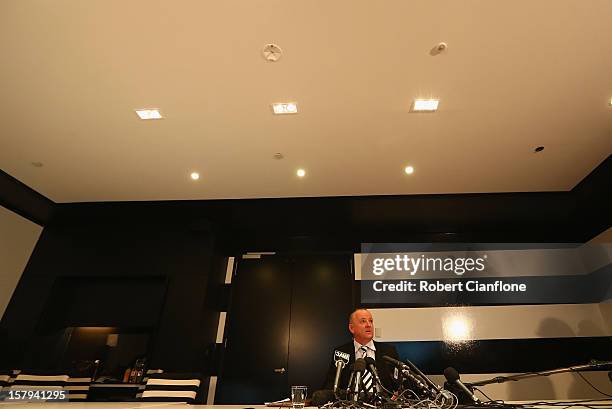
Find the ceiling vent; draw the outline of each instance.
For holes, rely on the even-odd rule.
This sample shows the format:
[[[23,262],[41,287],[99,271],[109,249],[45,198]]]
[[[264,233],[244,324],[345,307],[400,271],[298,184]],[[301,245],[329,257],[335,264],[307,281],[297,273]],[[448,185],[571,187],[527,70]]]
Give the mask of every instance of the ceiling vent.
[[[269,44],[265,45],[262,51],[263,56],[267,61],[271,62],[275,62],[279,60],[282,55],[282,50],[278,45],[272,44]]]

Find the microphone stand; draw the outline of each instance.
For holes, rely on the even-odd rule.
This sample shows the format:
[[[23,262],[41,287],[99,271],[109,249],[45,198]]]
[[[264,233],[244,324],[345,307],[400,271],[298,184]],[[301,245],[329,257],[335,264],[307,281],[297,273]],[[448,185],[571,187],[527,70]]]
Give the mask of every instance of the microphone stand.
[[[361,389],[361,372],[359,371],[357,371],[354,379],[355,379],[354,393],[353,397],[353,401],[357,402],[359,398],[359,393]]]
[[[592,363],[587,364],[556,369],[538,372],[530,372],[509,376],[500,376],[483,381],[473,382],[469,382],[470,386],[481,386],[496,383],[503,383],[509,381],[518,381],[524,379],[540,376],[547,376],[560,373],[573,372],[577,372],[590,369],[595,369],[604,366],[612,365],[612,361],[597,361]]]
[[[351,400],[351,396],[352,386],[354,378],[355,372],[353,371],[351,371],[350,376],[348,381],[348,385],[346,391],[346,398],[347,400]],[[337,395],[336,398],[338,399]]]

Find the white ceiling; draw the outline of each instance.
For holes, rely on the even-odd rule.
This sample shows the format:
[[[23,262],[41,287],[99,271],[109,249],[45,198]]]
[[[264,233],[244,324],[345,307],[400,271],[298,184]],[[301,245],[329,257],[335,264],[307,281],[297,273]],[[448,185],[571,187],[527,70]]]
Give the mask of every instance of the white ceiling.
[[[612,152],[612,0],[435,1],[385,0],[222,1],[188,0],[2,0],[0,8],[0,168],[56,202],[91,201],[234,198],[570,190]],[[435,97],[441,100],[439,112],[429,115],[408,112],[414,97]],[[300,114],[280,117],[271,115],[270,102],[298,101]],[[285,53],[277,63],[266,63],[260,52],[266,43],[280,44]],[[167,118],[159,121],[140,121],[134,108],[159,107]],[[448,51],[433,57],[429,52],[440,40],[448,43]],[[198,183],[188,179],[192,169],[202,173]],[[304,180],[295,177],[298,166],[309,172]],[[402,173],[408,163],[416,168],[412,177]],[[273,160],[274,152],[283,152],[284,160]],[[545,146],[543,153],[532,153],[537,145]],[[43,162],[43,168],[33,167],[30,162]]]

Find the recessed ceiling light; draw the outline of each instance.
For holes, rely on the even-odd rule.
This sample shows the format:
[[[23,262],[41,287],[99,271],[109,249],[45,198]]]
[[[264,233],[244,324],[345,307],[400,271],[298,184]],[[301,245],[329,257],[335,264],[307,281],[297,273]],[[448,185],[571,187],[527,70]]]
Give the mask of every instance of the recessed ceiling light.
[[[414,173],[414,170],[413,166],[406,166],[404,170],[406,174],[410,174],[409,175]]]
[[[161,119],[163,118],[159,110],[157,109],[138,109],[136,110],[135,110],[140,119],[146,120],[155,119]]]
[[[414,102],[412,111],[417,112],[434,112],[438,109],[439,101],[440,100],[434,99],[416,99]]]
[[[192,180],[198,180],[200,177],[199,173],[195,172],[192,172],[190,176]]]
[[[274,114],[295,114],[298,112],[297,103],[293,102],[288,102],[284,103],[273,103],[272,106]]]
[[[303,169],[298,169],[296,173],[298,177],[302,178],[303,177],[306,175],[306,171]]]

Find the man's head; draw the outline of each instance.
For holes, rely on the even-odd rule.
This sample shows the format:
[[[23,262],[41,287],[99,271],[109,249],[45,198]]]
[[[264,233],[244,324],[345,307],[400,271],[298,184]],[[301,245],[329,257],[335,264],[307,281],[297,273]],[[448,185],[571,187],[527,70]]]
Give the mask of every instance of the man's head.
[[[374,335],[373,319],[371,313],[366,309],[356,309],[351,314],[349,318],[349,330],[355,340],[362,345],[364,345],[371,341]]]

